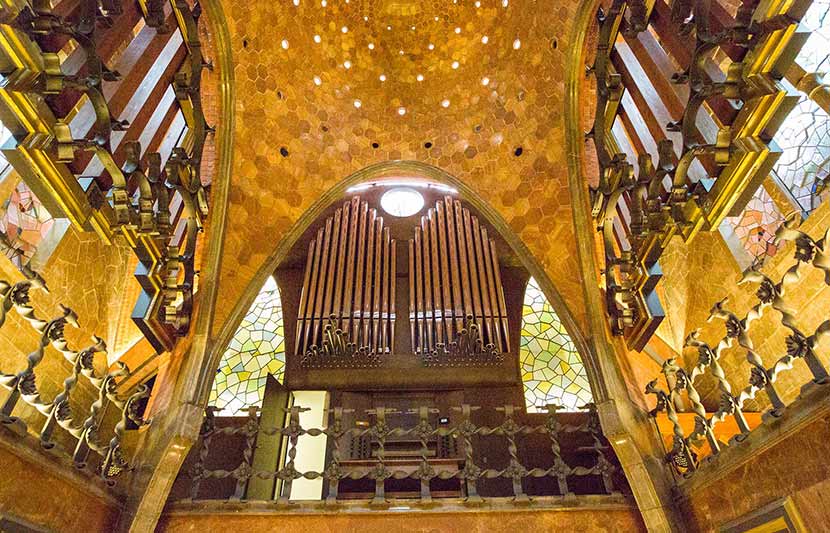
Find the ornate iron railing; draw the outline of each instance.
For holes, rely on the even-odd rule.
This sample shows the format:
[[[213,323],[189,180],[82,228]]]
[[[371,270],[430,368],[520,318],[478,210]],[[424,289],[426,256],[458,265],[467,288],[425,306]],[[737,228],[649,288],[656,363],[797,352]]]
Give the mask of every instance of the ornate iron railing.
[[[665,411],[673,429],[672,445],[666,459],[680,474],[691,475],[699,466],[701,459],[694,449],[704,439],[713,455],[719,454],[723,448],[745,440],[751,431],[743,410],[746,403],[762,392],[771,405],[763,416],[763,420],[780,417],[788,406],[775,385],[784,373],[793,369],[795,364],[804,364],[813,378],[802,387],[802,394],[812,387],[826,386],[830,381],[830,375],[816,352],[821,340],[830,333],[830,320],[824,320],[811,332],[803,331],[787,300],[794,284],[804,277],[802,266],[809,266],[822,272],[825,285],[830,285],[830,252],[827,234],[817,241],[798,229],[795,214],[776,231],[776,243],[792,242],[795,246],[794,255],[795,262],[776,281],[761,272],[757,264],[744,272],[739,284],[757,283],[756,303],[741,317],[727,307],[727,299],[722,300],[713,305],[708,321],[723,321],[725,333],[714,347],[700,338],[700,330],[693,331],[685,340],[685,346],[697,350],[697,362],[690,370],[684,369],[673,359],[666,361],[662,369],[669,392],[659,387],[657,378],[648,384],[646,392],[657,397],[657,404],[651,415]],[[777,313],[780,326],[789,332],[780,356],[768,367],[756,349],[751,335],[765,339],[773,332],[767,327],[753,329],[752,325],[771,312]],[[737,341],[737,348],[746,352],[747,385],[742,389],[734,391],[720,361],[726,351],[732,349]],[[708,373],[716,381],[720,397],[717,411],[708,414],[695,384]],[[680,422],[677,408],[685,397],[694,415],[694,430],[686,436]],[[726,445],[715,436],[715,427],[731,416],[737,425],[738,431]]]
[[[55,216],[67,217],[81,231],[95,230],[108,244],[117,235],[122,234],[141,262],[135,274],[143,288],[133,315],[145,335],[158,351],[168,350],[189,328],[195,284],[196,242],[208,212],[207,195],[202,183],[201,168],[205,140],[211,129],[206,124],[201,101],[201,69],[210,67],[203,58],[197,27],[200,8],[181,0],[170,0],[188,56],[175,76],[172,87],[189,132],[184,143],[180,142],[165,162],[157,151],[143,155],[139,141],[124,142],[124,150],[117,155],[112,134],[126,131],[130,124],[113,116],[104,88],[106,83],[119,81],[122,75],[107,66],[96,48],[100,36],[123,11],[121,0],[82,0],[69,18],[58,15],[49,2],[22,0],[0,0],[0,52],[5,58],[0,85],[0,114],[15,140],[13,148],[4,148],[4,155],[38,196],[61,210]],[[73,102],[72,92],[84,95],[94,108],[94,121],[88,133],[77,139],[69,127],[76,109],[60,117],[51,103],[64,98]],[[68,40],[84,51],[85,63],[76,76],[62,73],[60,54],[42,50],[40,42]],[[97,176],[78,175],[69,165],[89,159],[90,152],[101,165]],[[141,2],[150,27],[164,17],[162,2],[150,2],[151,9]],[[158,31],[171,31],[161,24]]]
[[[277,504],[287,504],[292,498],[292,485],[297,479],[326,480],[325,503],[335,505],[344,498],[343,484],[350,481],[372,480],[375,489],[367,495],[373,504],[382,504],[394,494],[387,490],[387,480],[413,480],[419,482],[419,489],[413,497],[422,502],[433,501],[432,480],[458,480],[458,496],[473,504],[486,500],[480,493],[482,480],[509,480],[512,488],[493,497],[510,496],[516,501],[529,501],[534,495],[528,494],[523,483],[531,479],[547,478],[555,482],[551,494],[574,496],[574,484],[592,477],[596,484],[593,493],[615,494],[614,478],[618,468],[610,447],[602,434],[594,404],[587,405],[579,423],[563,423],[555,405],[547,405],[548,415],[533,415],[545,422],[538,425],[519,425],[520,409],[510,405],[489,410],[465,404],[453,409],[443,425],[433,423],[439,419],[438,409],[418,406],[406,412],[419,420],[410,426],[389,424],[389,417],[398,413],[395,409],[378,407],[364,411],[370,421],[347,428],[346,415],[352,415],[354,410],[337,407],[327,412],[329,423],[326,428],[305,428],[300,425],[300,414],[309,409],[297,406],[282,410],[287,414],[285,427],[270,427],[258,416],[258,408],[252,407],[244,424],[218,427],[213,408],[207,409],[200,438],[191,456],[191,468],[179,474],[180,481],[190,480],[189,499],[225,499],[234,501],[250,499],[245,487],[254,480],[278,480],[282,483],[271,493]],[[324,469],[318,471],[299,471],[296,466],[299,441],[302,436],[325,436],[329,440]],[[268,469],[255,469],[262,436],[277,436],[283,439],[283,461]],[[393,459],[388,447],[401,437],[412,439],[413,446],[408,470]],[[218,460],[229,461],[228,450],[222,441],[232,437],[244,441],[231,463],[238,457],[238,465],[211,469],[210,464]],[[503,454],[501,468],[486,468],[475,461],[483,448]],[[207,493],[203,485],[210,480],[235,480],[235,486],[224,493]],[[344,451],[347,443],[362,450],[362,461],[355,461]],[[501,418],[499,425],[476,423],[477,415]],[[535,435],[545,439],[529,452],[525,440]],[[540,455],[549,466],[530,466],[528,456],[535,453],[538,464]],[[571,442],[582,440],[572,449],[563,449],[560,442],[566,435]],[[564,459],[568,454],[580,456],[579,464],[570,464]],[[485,445],[479,441],[494,436],[499,440]],[[435,453],[435,442],[442,451]]]
[[[596,79],[596,110],[591,133],[599,166],[599,184],[592,190],[594,219],[604,241],[606,307],[614,334],[624,336],[630,348],[641,351],[665,316],[654,288],[663,274],[657,261],[672,237],[689,241],[700,231],[717,229],[726,216],[739,213],[779,157],[780,149],[770,140],[798,99],[797,90],[782,77],[803,43],[803,36],[793,31],[810,2],[743,3],[733,17],[717,2],[613,0],[608,8],[598,11],[599,30],[596,56],[589,71]],[[636,172],[612,130],[627,104],[627,130],[637,130],[639,146]],[[674,102],[644,121],[630,117],[651,112],[656,102],[641,85]],[[681,64],[678,73],[661,72],[674,62]],[[642,101],[636,104],[627,93],[637,94]],[[680,143],[671,141],[672,134],[680,134]],[[644,31],[648,46],[637,36]]]
[[[115,363],[115,370],[102,375],[95,370],[94,357],[106,356],[106,345],[103,339],[94,336],[92,344],[81,350],[72,349],[64,336],[66,325],[78,327],[77,316],[70,308],[60,305],[60,312],[50,320],[40,319],[30,303],[30,292],[34,290],[49,291],[42,277],[27,270],[27,279],[13,284],[0,280],[0,330],[5,323],[9,312],[13,309],[39,336],[39,342],[22,363],[23,369],[10,373],[0,371],[0,386],[11,392],[0,406],[0,424],[21,436],[27,434],[30,429],[22,419],[13,413],[21,401],[35,409],[46,420],[37,434],[43,447],[47,449],[56,448],[55,431],[58,426],[77,442],[72,457],[77,468],[85,468],[90,462],[90,452],[97,454],[101,460],[97,471],[110,484],[114,484],[114,478],[129,466],[122,449],[122,440],[129,420],[138,427],[145,423],[139,411],[139,401],[149,396],[149,388],[142,384],[126,398],[117,394],[118,380],[130,372],[124,363]],[[44,359],[50,346],[62,356],[73,368],[64,380],[62,389],[50,400],[44,398],[38,388],[36,371]],[[95,392],[96,398],[85,413],[74,412],[70,405],[70,398],[83,376]],[[111,430],[113,434],[107,439],[103,430],[105,409],[109,403],[121,412],[120,419]]]

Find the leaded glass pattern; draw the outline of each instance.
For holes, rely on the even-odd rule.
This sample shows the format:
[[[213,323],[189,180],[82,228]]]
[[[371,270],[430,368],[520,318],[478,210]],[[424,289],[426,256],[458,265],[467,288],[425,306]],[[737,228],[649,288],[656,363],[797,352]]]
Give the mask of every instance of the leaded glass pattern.
[[[8,140],[11,136],[11,132],[0,122],[0,147],[2,147]],[[0,179],[4,175],[10,166],[8,162],[2,152],[0,152]],[[4,78],[0,75],[0,82]]]
[[[830,116],[806,95],[802,95],[801,100],[789,115],[773,139],[783,151],[774,168],[776,175],[792,194],[803,210],[808,213],[817,208],[822,199],[821,185],[827,178],[830,171]]]
[[[242,414],[248,407],[261,405],[267,376],[272,374],[282,383],[285,366],[285,346],[283,318],[279,291],[273,278],[269,278],[238,328],[224,353],[216,375],[210,395],[209,404],[217,407],[221,415],[231,415]]]
[[[795,62],[806,72],[828,72],[830,68],[830,0],[814,0],[801,22],[810,32],[810,36],[803,46]]]
[[[563,324],[535,280],[531,277],[526,288],[522,314],[522,325],[520,345],[520,363],[526,403],[528,412],[545,412],[544,406],[548,404],[558,404],[568,411],[574,411],[593,400],[586,372],[581,358]]]
[[[0,206],[0,232],[5,238],[2,248],[7,257],[19,268],[27,264],[37,251],[39,245],[51,230],[55,221],[40,201],[24,182],[20,181],[15,187],[8,198]],[[0,160],[0,167],[4,164]]]
[[[785,218],[763,186],[761,186],[747,204],[740,216],[726,218],[726,222],[732,233],[748,256],[751,262],[762,262],[768,258],[774,256],[777,251],[777,247],[774,243],[775,231]]]

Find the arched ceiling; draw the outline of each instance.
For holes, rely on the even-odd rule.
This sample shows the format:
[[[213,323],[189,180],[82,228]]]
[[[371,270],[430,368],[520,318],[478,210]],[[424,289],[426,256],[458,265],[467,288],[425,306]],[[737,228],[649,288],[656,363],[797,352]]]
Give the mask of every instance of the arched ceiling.
[[[580,324],[585,324],[585,310],[572,221],[564,145],[564,68],[577,2],[539,2],[532,0],[311,0],[249,1],[221,0],[231,37],[236,121],[228,216],[213,333],[217,333],[253,279],[291,227],[320,196],[345,177],[372,164],[392,160],[416,160],[438,167],[461,180],[494,208],[535,255]]]

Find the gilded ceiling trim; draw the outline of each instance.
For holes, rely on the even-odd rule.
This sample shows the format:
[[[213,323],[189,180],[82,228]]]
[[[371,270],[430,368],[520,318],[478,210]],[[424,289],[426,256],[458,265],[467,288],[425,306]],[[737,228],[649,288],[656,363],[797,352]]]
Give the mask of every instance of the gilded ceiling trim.
[[[218,336],[210,341],[211,350],[199,372],[198,396],[193,398],[195,404],[206,404],[214,376],[224,350],[246,313],[269,276],[273,273],[308,227],[315,222],[328,206],[341,199],[350,186],[377,179],[384,176],[401,175],[424,178],[454,187],[462,198],[476,209],[499,233],[522,261],[523,265],[537,281],[566,328],[583,359],[592,387],[603,380],[597,375],[599,370],[585,336],[567,304],[556,289],[542,266],[519,237],[506,222],[501,215],[464,182],[441,169],[425,163],[416,161],[388,161],[365,167],[342,180],[320,197],[294,224],[256,275],[250,282],[222,327]]]

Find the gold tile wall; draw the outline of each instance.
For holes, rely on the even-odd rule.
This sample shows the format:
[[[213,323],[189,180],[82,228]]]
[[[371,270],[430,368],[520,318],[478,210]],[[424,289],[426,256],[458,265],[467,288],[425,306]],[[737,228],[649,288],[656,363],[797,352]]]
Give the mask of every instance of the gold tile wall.
[[[213,333],[217,333],[244,290],[289,229],[317,198],[348,175],[372,164],[390,160],[415,160],[434,165],[459,178],[495,208],[541,263],[580,324],[586,323],[567,182],[563,115],[564,65],[576,2],[492,1],[424,2],[412,0],[239,2],[223,1],[232,40],[237,116],[229,214]]]

